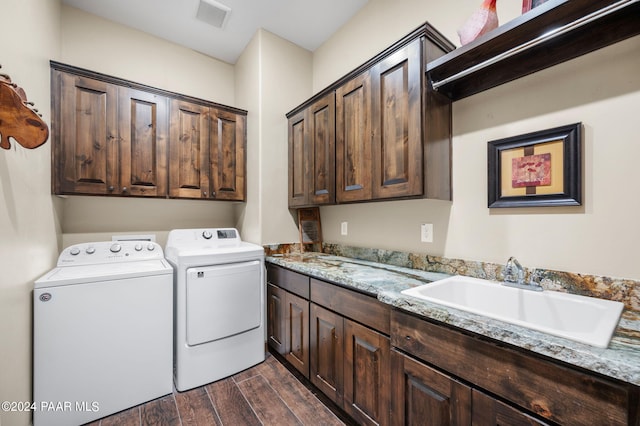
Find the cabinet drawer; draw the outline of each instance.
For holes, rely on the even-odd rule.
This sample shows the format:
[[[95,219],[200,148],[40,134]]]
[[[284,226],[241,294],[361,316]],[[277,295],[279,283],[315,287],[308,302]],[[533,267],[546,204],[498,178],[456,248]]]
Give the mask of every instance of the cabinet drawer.
[[[309,300],[309,277],[305,275],[274,265],[268,263],[267,268],[267,276],[268,282],[306,299]]]
[[[636,414],[630,412],[638,398],[638,388],[632,385],[581,372],[489,341],[447,328],[402,312],[394,310],[391,315],[392,345],[471,383],[541,416],[561,424],[597,424],[620,425],[633,424]]]
[[[316,303],[342,315],[374,329],[389,336],[390,328],[390,307],[384,304],[373,297],[353,291],[345,289],[336,285],[312,278],[311,280],[311,301]]]

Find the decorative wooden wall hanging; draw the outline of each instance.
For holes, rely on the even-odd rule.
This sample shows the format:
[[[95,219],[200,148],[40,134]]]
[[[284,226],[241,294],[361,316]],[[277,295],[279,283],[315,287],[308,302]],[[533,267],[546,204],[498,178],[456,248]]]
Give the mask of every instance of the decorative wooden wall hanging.
[[[298,209],[298,216],[301,252],[309,251],[322,252],[322,235],[319,208],[317,207]]]
[[[26,148],[31,149],[36,148],[43,144],[48,140],[49,134],[49,130],[47,125],[33,107],[33,102],[28,102],[26,94],[24,90],[11,81],[11,78],[6,74],[0,74],[0,147],[6,149],[10,149],[11,145],[9,141],[10,137]]]

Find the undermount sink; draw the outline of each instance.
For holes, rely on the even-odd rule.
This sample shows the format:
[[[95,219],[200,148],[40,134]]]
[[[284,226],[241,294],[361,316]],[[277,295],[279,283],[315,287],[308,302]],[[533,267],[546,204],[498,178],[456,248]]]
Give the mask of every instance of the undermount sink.
[[[603,348],[607,347],[619,320],[624,305],[619,302],[546,290],[541,292],[504,286],[497,282],[458,275],[402,291],[402,294],[419,298],[431,302],[489,317],[576,341]]]

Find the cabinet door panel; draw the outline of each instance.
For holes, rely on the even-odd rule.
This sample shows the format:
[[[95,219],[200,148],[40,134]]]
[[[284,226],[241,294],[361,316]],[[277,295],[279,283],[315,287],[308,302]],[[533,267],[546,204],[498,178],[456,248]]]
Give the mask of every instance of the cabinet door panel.
[[[387,337],[352,321],[345,319],[344,410],[361,424],[375,425],[376,424],[385,425],[389,423],[390,388],[390,343]]]
[[[274,285],[268,283],[267,288],[267,317],[268,315],[267,326],[268,344],[279,354],[284,355],[285,351],[285,344],[286,340],[285,335],[285,309],[286,305],[285,296],[285,291]]]
[[[315,304],[311,304],[310,333],[310,380],[327,396],[339,405],[342,405],[343,397],[343,361],[344,355],[343,346],[344,330],[342,317]]]
[[[55,185],[56,192],[67,193],[101,194],[118,193],[118,137],[116,121],[117,117],[117,86],[92,79],[59,72],[54,72],[54,93],[59,94],[60,109],[57,119],[59,125],[57,143],[54,149],[58,163],[54,167],[59,182]]]
[[[174,197],[197,198],[209,198],[209,123],[208,118],[209,108],[203,106],[173,99],[171,103],[170,124],[170,196]]]
[[[246,167],[245,152],[246,116],[213,109],[211,109],[211,174],[212,180],[211,197],[222,200],[230,200],[241,201],[245,199],[245,171]]]
[[[335,202],[335,92],[330,93],[309,107],[309,139],[310,150],[309,169],[310,177],[309,181],[310,203],[315,205],[324,204],[331,204]]]
[[[286,293],[286,316],[285,320],[286,326],[286,336],[285,357],[291,364],[308,378],[309,374],[309,303],[308,301],[290,293]]]
[[[371,79],[368,71],[351,80],[336,90],[336,196],[338,202],[369,200],[372,194],[371,184]]]
[[[393,349],[391,353],[392,375],[392,424],[397,425],[469,425],[471,421],[471,389],[449,377]]]
[[[372,68],[373,116],[373,198],[381,198],[420,195],[422,191],[422,104],[421,89],[422,85],[421,72],[421,40],[416,40]]]
[[[167,196],[167,171],[168,121],[167,98],[142,91],[121,87],[118,94],[119,104],[119,133],[121,141],[120,148],[120,189],[123,194],[129,194],[139,196]]]
[[[307,124],[306,114],[306,110],[304,110],[289,118],[288,123],[289,140],[288,143],[289,169],[288,173],[289,183],[289,206],[294,207],[308,205],[308,193],[307,189],[308,183],[308,177],[307,173],[308,169],[307,153],[308,147],[308,132],[305,128]]]

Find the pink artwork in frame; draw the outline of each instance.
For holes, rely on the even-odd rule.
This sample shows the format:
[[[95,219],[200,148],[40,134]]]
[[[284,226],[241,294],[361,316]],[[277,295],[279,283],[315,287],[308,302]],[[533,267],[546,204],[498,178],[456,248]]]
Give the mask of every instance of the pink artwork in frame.
[[[529,155],[512,159],[512,187],[516,188],[520,187],[541,186],[546,186],[551,184],[551,153]]]

